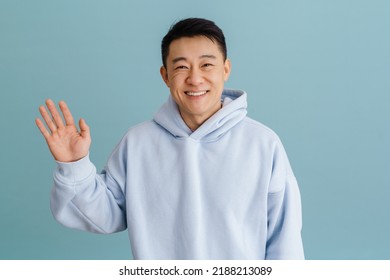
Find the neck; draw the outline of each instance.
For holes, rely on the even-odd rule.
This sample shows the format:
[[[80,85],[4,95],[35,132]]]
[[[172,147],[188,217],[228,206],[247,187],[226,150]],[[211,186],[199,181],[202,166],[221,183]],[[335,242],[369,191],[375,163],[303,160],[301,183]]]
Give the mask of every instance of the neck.
[[[182,118],[183,120],[190,129],[193,132],[201,126],[209,117],[205,118],[187,118],[182,115]]]
[[[219,108],[209,115],[188,115],[184,113],[183,113],[179,110],[181,116],[186,125],[189,127],[192,132],[193,132],[196,130],[213,115],[222,108],[222,102]]]

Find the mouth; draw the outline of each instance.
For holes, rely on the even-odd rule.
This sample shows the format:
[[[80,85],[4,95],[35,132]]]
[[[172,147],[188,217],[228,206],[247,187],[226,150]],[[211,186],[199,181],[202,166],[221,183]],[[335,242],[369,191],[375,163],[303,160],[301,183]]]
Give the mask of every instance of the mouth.
[[[189,96],[200,96],[204,95],[209,92],[209,90],[206,90],[202,91],[185,91],[184,93]]]

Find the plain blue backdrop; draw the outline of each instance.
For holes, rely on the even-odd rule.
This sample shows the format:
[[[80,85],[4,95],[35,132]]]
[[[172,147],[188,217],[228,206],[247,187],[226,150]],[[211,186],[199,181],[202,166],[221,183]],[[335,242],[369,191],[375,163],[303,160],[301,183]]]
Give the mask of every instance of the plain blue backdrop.
[[[99,170],[103,167],[112,149],[130,126],[149,119],[170,94],[160,77],[160,42],[172,23],[186,17],[205,17],[213,20],[224,30],[233,67],[227,87],[244,89],[248,94],[250,116],[275,130],[284,144],[301,189],[303,209],[303,239],[307,259],[390,259],[390,185],[389,181],[390,157],[390,1],[337,0],[257,1],[168,0],[162,1],[120,0],[114,1],[0,0],[0,137],[1,173],[0,204],[0,259],[132,259],[127,232],[109,235],[98,235],[65,228],[53,220],[49,207],[49,196],[55,164],[33,120],[39,116],[38,108],[48,96],[57,102],[62,99],[67,101],[76,118],[84,117],[91,127],[93,140],[90,156]]]

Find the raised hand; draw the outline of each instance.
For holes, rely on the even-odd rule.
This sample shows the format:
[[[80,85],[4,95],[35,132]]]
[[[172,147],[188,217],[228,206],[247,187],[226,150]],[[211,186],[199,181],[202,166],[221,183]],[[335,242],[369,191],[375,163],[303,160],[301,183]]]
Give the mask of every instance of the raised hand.
[[[76,161],[84,157],[88,154],[91,142],[90,131],[88,126],[84,120],[80,119],[79,123],[80,131],[78,131],[71,113],[64,101],[60,101],[59,105],[65,121],[65,125],[52,99],[46,100],[46,105],[50,113],[50,115],[44,106],[40,106],[39,110],[49,130],[45,126],[39,118],[36,118],[36,124],[44,137],[55,160],[62,162],[69,162]]]

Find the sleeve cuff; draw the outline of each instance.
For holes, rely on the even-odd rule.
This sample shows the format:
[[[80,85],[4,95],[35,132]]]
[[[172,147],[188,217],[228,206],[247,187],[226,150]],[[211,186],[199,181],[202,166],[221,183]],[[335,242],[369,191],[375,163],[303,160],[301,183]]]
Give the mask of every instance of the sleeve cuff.
[[[82,181],[89,177],[91,173],[95,173],[95,167],[92,163],[89,158],[89,154],[88,153],[85,157],[77,161],[73,162],[62,162],[56,161],[57,163],[57,168],[56,172],[58,176],[62,178],[64,181],[68,181],[77,182]]]

